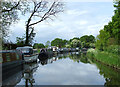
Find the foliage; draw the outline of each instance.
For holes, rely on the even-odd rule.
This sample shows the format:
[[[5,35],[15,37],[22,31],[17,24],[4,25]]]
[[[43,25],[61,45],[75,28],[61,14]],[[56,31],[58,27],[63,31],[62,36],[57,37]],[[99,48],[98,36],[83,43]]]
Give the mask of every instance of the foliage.
[[[117,56],[120,52],[120,46],[118,45],[113,45],[109,46],[106,50],[107,52],[117,54]]]
[[[24,46],[25,42],[24,38],[25,39],[24,37],[20,38],[21,37],[16,37],[16,42],[18,43],[15,43],[19,46]]]
[[[54,46],[63,47],[72,48],[70,47],[75,48],[77,47],[82,48],[91,48],[89,47],[94,48],[95,48],[95,43],[94,45],[95,41],[95,37],[93,35],[87,36],[89,35],[87,35],[80,37],[81,38],[75,37],[73,38],[68,41],[69,40],[63,40],[59,38],[55,38],[52,42],[51,40],[51,45]]]
[[[71,48],[71,45],[70,44],[66,44],[65,47],[67,48]]]
[[[0,12],[1,16],[0,14],[0,19],[3,19],[1,20],[0,21],[0,34],[2,35],[2,39],[4,39],[8,36],[9,32],[9,29],[10,25],[18,21],[19,19],[18,11],[19,12],[23,13],[21,14],[25,14],[25,13],[28,9],[28,5],[27,7],[28,3],[27,5],[26,1],[20,1],[22,0],[16,1],[9,1],[1,0],[0,3],[0,10],[1,8]]]
[[[80,36],[81,46],[83,48],[91,48],[89,47],[94,48],[95,47],[94,42],[95,44],[95,37],[93,35],[87,36],[89,35],[85,35],[81,37]]]
[[[45,48],[44,44],[40,43],[35,43],[33,46],[34,50],[35,49]]]
[[[50,45],[51,47],[51,42],[49,41],[48,40],[45,44],[45,46],[47,49]]]
[[[80,41],[83,42],[83,40],[86,44],[87,42],[94,43],[95,41],[95,37],[93,35],[87,36],[89,35],[85,35],[81,37],[80,36]]]
[[[68,40],[71,42],[73,42],[71,41],[75,39],[80,40],[80,38],[78,37],[74,37],[75,38]]]
[[[103,30],[100,30],[100,34],[97,36],[96,47],[100,50],[101,50],[105,49],[108,45],[108,40],[110,36],[111,35],[107,32]]]
[[[55,38],[52,42],[51,40],[51,46],[56,46],[61,47],[65,47],[66,43],[67,45],[67,40],[63,40],[59,38]]]
[[[80,47],[81,49],[81,44],[80,40],[74,39],[71,41],[71,47],[75,47],[73,48],[77,47]]]
[[[114,50],[114,47],[109,45],[120,45],[120,1],[116,1],[114,5],[114,6],[116,9],[114,11],[114,16],[112,17],[112,21],[109,22],[108,25],[105,25],[103,30],[100,30],[100,33],[97,37],[96,46],[99,50],[103,50],[101,51],[108,49],[106,48],[110,49],[112,47]]]

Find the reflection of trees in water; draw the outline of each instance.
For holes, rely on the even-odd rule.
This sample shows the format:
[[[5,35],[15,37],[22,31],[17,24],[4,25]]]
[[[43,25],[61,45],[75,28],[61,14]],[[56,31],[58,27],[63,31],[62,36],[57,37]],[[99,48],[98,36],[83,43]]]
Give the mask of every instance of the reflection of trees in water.
[[[38,66],[38,63],[33,63],[29,64],[25,64],[24,67],[23,77],[25,80],[25,86],[28,87],[29,83],[31,87],[33,86],[33,83],[35,83],[34,76],[33,78],[33,73],[37,70]]]
[[[100,75],[103,75],[106,81],[106,83],[104,85],[107,87],[109,87],[109,85],[120,85],[120,77],[119,79],[120,75],[120,71],[116,71],[114,70],[110,67],[108,67],[95,61],[92,59],[87,58],[86,53],[78,53],[80,54],[76,53],[78,54],[74,53],[70,53],[65,57],[67,58],[68,57],[72,60],[79,63],[79,62],[86,63],[95,63],[98,68],[100,71],[99,70]],[[63,57],[62,56],[58,59],[62,59]]]
[[[69,58],[75,62],[79,62],[77,63],[81,62],[85,63],[89,63],[89,62],[86,56],[86,53],[72,52],[68,52],[70,53],[66,53],[58,54],[54,57],[60,59],[64,59]],[[48,58],[50,59],[54,58],[52,57],[53,58]],[[44,62],[44,61],[43,60],[43,62]]]
[[[96,60],[92,60],[92,62],[96,64],[96,66],[99,68],[100,72],[99,70],[100,75],[103,75],[106,81],[105,85],[104,83],[105,87],[109,87],[110,85],[120,85],[120,69],[119,71],[117,70],[112,69],[112,68],[105,65],[101,64],[100,63],[95,61]],[[117,87],[118,87],[119,86],[117,86]]]
[[[86,53],[76,53],[69,55],[69,58],[73,60],[74,61],[79,63],[80,62],[85,63],[89,63],[89,62],[86,56]]]

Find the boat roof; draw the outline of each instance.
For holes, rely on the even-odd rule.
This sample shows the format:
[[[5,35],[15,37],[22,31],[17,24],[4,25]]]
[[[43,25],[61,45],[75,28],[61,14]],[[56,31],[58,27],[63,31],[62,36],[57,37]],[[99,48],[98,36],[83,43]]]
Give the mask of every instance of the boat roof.
[[[29,48],[33,49],[34,48],[29,46],[26,46],[22,47],[17,47],[16,49],[28,48]]]
[[[5,53],[16,52],[16,50],[0,50],[0,53]]]

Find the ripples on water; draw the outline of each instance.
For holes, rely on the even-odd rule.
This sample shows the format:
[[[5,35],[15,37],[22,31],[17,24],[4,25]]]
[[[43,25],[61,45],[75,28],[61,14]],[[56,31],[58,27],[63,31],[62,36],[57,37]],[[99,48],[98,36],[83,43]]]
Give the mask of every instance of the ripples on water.
[[[86,54],[78,53],[67,53],[65,54],[59,54],[53,57],[40,61],[38,61],[38,63],[25,64],[18,68],[17,66],[15,69],[11,70],[7,78],[9,79],[5,79],[3,82],[3,85],[40,85],[120,85],[120,75],[119,71],[115,71],[96,62],[86,57]],[[11,73],[13,73],[14,71],[14,74],[9,75]]]

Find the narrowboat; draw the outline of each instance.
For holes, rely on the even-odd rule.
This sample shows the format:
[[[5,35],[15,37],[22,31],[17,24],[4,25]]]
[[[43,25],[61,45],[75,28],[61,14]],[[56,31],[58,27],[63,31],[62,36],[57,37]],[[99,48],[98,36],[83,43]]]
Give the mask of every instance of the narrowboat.
[[[50,58],[52,55],[53,57],[53,51],[51,49],[47,49],[43,48],[39,50],[41,51],[40,52],[38,56],[39,60]]]
[[[69,49],[67,48],[59,48],[60,53],[70,52],[69,51]]]
[[[21,52],[16,50],[3,50],[1,51],[0,52],[0,57],[1,55],[0,60],[0,66],[2,66],[2,71],[10,69],[20,65],[23,64],[23,58],[24,58]]]
[[[38,50],[34,50],[33,47],[27,46],[23,47],[18,47],[15,49],[21,51],[24,56],[24,61],[27,62],[37,62],[37,56],[38,58],[37,51]]]
[[[39,60],[42,60],[43,58],[43,60],[48,58],[48,54],[47,49],[40,49],[40,52],[38,56]]]

